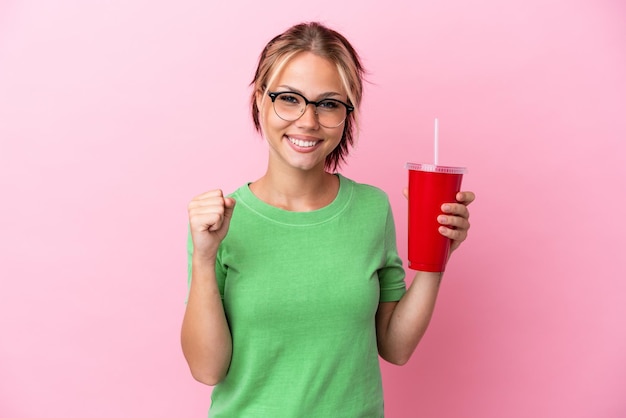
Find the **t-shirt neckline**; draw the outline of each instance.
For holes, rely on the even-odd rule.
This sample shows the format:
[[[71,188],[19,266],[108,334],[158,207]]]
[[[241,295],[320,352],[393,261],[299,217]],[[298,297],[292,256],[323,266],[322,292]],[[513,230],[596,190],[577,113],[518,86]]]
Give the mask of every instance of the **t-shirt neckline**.
[[[321,208],[310,211],[291,211],[276,207],[269,204],[260,199],[251,191],[248,183],[239,189],[234,196],[238,204],[242,204],[260,216],[272,221],[287,225],[300,226],[304,226],[327,222],[340,214],[344,210],[351,198],[354,183],[337,172],[336,174],[339,179],[339,189],[335,198],[327,205]]]

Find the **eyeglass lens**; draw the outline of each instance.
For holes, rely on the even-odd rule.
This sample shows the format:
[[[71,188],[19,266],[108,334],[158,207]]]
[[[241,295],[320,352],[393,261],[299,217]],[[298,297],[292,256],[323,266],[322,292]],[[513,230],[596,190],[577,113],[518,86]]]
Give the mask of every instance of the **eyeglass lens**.
[[[274,110],[281,119],[288,121],[294,121],[300,118],[306,110],[307,103],[303,97],[298,94],[287,92],[277,94],[273,101]],[[315,111],[318,117],[319,124],[325,127],[336,127],[342,124],[347,115],[347,110],[344,104],[339,101],[332,99],[326,99],[321,101],[317,102]]]

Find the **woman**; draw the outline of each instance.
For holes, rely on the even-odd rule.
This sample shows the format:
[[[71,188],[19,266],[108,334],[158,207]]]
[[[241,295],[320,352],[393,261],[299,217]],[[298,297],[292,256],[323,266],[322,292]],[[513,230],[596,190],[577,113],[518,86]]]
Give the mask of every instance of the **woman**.
[[[266,174],[227,197],[218,189],[196,196],[189,205],[190,229],[190,290],[182,328],[182,349],[195,379],[214,386],[209,417],[383,417],[383,397],[378,356],[397,365],[407,362],[427,327],[433,311],[441,277],[440,273],[418,272],[408,290],[405,286],[404,271],[396,249],[395,228],[387,196],[377,188],[356,183],[335,172],[351,146],[361,98],[363,69],[358,56],[345,37],[317,23],[296,25],[269,42],[261,55],[253,83],[252,112],[254,123],[269,144],[269,158]],[[443,206],[448,216],[440,216],[441,233],[452,239],[453,251],[466,237],[469,226],[467,205],[474,200],[473,192],[458,193],[457,200]]]

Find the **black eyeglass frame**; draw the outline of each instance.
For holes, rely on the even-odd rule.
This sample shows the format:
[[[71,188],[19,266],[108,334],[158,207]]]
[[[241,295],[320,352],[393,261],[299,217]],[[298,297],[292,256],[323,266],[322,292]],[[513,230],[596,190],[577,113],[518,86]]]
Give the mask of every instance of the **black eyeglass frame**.
[[[326,126],[320,123],[320,125],[324,126],[328,128],[333,128],[341,126],[345,121],[350,113],[356,108],[342,101],[335,99],[331,98],[327,98],[317,101],[313,101],[309,100],[303,95],[297,92],[289,91],[277,91],[273,92],[267,92],[268,96],[270,97],[273,104],[274,104],[277,97],[282,94],[292,94],[301,97],[305,103],[304,110],[299,117],[293,120],[288,120],[281,117],[276,111],[274,106],[274,110],[278,117],[289,122],[293,122],[299,119],[306,111],[306,107],[310,104],[313,104],[315,107],[315,112],[317,115],[317,108],[319,104],[330,101],[342,104],[346,109],[346,116],[340,123],[335,126]]]

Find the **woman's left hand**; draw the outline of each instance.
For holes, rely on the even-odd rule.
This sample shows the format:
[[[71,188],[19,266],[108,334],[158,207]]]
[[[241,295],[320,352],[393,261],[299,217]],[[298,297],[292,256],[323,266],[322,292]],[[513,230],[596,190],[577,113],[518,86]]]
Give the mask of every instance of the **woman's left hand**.
[[[452,240],[450,250],[451,252],[457,249],[460,245],[467,237],[470,226],[469,219],[470,214],[467,206],[475,200],[475,193],[468,191],[456,193],[456,203],[444,203],[441,208],[444,214],[438,216],[437,220],[441,225],[438,232]]]

